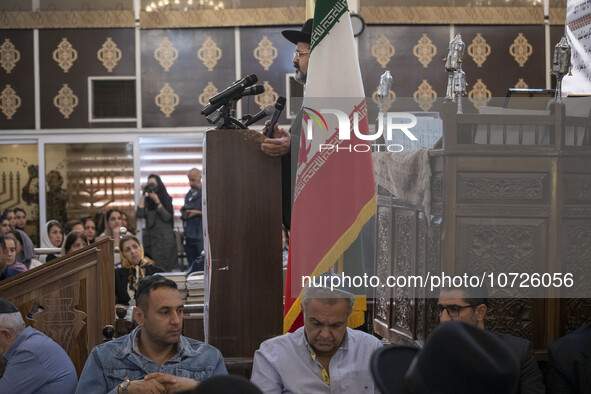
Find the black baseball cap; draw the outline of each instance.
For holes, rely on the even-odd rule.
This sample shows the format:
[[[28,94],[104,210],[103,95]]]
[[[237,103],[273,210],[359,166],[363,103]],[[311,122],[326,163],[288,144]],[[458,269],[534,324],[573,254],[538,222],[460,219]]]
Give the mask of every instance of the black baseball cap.
[[[313,24],[313,18],[309,18],[304,24],[300,30],[283,30],[282,34],[285,38],[291,42],[296,45],[300,42],[311,43],[311,36]]]

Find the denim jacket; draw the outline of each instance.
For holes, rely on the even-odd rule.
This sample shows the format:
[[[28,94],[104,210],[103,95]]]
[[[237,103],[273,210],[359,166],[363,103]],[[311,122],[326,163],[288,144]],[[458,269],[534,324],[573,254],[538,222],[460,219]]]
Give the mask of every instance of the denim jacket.
[[[138,341],[142,327],[138,327],[129,334],[98,346],[93,349],[86,362],[75,393],[86,394],[105,393],[116,394],[118,385],[122,383],[127,375],[130,380],[138,380],[153,372],[160,372],[172,375],[201,381],[214,375],[227,374],[223,358],[219,350],[202,342],[182,336],[179,339],[177,354],[171,359],[165,362],[160,366],[143,355],[139,352]]]

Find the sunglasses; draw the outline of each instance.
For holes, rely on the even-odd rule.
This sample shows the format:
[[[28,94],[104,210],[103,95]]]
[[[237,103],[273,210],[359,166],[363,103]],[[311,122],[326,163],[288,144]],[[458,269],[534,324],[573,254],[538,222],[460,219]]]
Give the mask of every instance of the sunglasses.
[[[445,305],[437,304],[435,308],[436,311],[439,317],[441,317],[444,310],[447,310],[448,315],[451,317],[457,317],[463,309],[476,306],[477,305],[469,305],[461,306],[453,304],[447,305]]]

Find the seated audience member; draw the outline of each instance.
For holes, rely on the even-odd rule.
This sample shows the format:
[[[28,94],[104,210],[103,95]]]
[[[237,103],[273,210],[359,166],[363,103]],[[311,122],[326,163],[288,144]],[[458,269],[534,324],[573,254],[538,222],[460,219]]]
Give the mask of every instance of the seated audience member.
[[[84,231],[84,227],[81,221],[79,220],[69,220],[66,224],[64,228],[65,233],[66,235],[73,231],[82,232]]]
[[[35,257],[34,246],[32,241],[24,231],[16,229],[9,232],[11,234],[15,237],[16,241],[16,261],[24,264],[27,269],[31,269],[41,265],[39,261],[34,258]]]
[[[84,230],[88,243],[90,244],[94,243],[96,236],[96,224],[92,218],[90,217],[85,217],[81,219],[81,223],[83,224]]]
[[[10,232],[5,235],[5,249],[4,251],[5,265],[13,269],[13,272],[20,273],[28,270],[23,263],[16,261],[17,249],[17,241],[14,235]]]
[[[15,229],[22,230],[23,232],[27,223],[26,212],[21,208],[18,207],[14,209],[16,225],[15,223]]]
[[[55,220],[51,220],[46,223],[45,229],[42,229],[41,240],[41,248],[61,248],[64,237],[64,230],[62,224]],[[42,255],[40,260],[43,262],[48,262],[60,256],[58,252],[57,254],[52,254]]]
[[[460,288],[442,288],[440,294],[436,310],[439,316],[440,322],[458,321],[470,324],[479,328],[484,329],[484,319],[487,313],[488,303],[488,290],[484,287],[477,288],[467,287]],[[515,356],[520,363],[521,368],[518,393],[524,394],[527,393],[536,394],[543,393],[545,389],[543,381],[543,377],[539,369],[533,350],[533,345],[531,341],[511,335],[493,332],[494,334],[512,350]]]
[[[79,231],[72,231],[67,235],[63,245],[61,254],[64,255],[75,251],[83,248],[88,245],[86,237],[84,233]]]
[[[372,369],[374,376],[385,384],[389,390],[382,390],[382,394],[425,394],[429,393],[448,394],[510,394],[516,392],[519,378],[519,364],[514,354],[506,343],[493,333],[462,322],[452,322],[439,325],[427,339],[425,346],[421,350],[401,345],[391,345],[376,353],[377,367]]]
[[[591,393],[591,324],[590,322],[577,330],[557,340],[548,348],[549,362],[548,379],[547,381],[549,394],[560,393]]]
[[[110,209],[105,213],[104,218],[104,232],[100,234],[96,240],[106,237],[113,239],[114,245],[114,263],[116,267],[120,266],[121,262],[119,253],[120,251],[120,239],[121,235],[120,233],[122,226],[122,218],[121,211],[114,209]]]
[[[0,298],[0,355],[5,359],[5,370],[0,382],[0,393],[41,393],[53,394],[58,393],[62,394],[74,393],[77,385],[77,375],[74,365],[64,350],[56,343],[44,334],[30,327],[26,327],[21,314],[13,304],[6,300]]]
[[[9,232],[10,230],[10,222],[8,218],[3,215],[0,215],[0,232],[1,234],[5,234]]]
[[[6,265],[5,258],[6,242],[3,234],[0,234],[0,281],[8,278],[18,274],[20,272],[15,269]]]
[[[141,280],[136,295],[136,306],[134,310],[134,319],[138,325],[131,333],[95,347],[86,361],[76,392],[80,394],[97,393],[169,393],[192,389],[201,381],[213,376],[227,373],[222,355],[217,349],[202,342],[181,336],[183,320],[183,301],[175,282],[160,275],[152,275]]]
[[[120,242],[120,255],[122,267],[115,270],[115,281],[116,303],[127,305],[134,302],[136,290],[141,279],[159,272],[164,272],[163,268],[150,264],[144,257],[144,250],[140,243],[138,238],[132,235],[124,235]]]
[[[5,209],[3,213],[3,216],[8,219],[9,223],[10,229],[13,230],[16,228],[16,221],[14,209],[8,208],[9,209]]]
[[[255,353],[251,381],[265,393],[332,393],[336,392],[356,394],[375,391],[369,368],[371,357],[375,350],[382,347],[381,341],[366,333],[348,328],[347,322],[354,306],[354,295],[345,290],[308,286],[303,289],[301,302],[304,319],[304,326],[290,333],[264,341]]]

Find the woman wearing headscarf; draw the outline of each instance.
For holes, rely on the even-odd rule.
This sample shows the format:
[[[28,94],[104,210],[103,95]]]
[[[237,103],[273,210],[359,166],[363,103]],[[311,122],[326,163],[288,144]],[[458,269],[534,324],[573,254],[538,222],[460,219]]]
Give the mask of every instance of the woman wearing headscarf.
[[[65,255],[88,246],[88,242],[86,236],[84,232],[78,231],[71,231],[66,237],[62,246],[62,255]]]
[[[81,221],[84,227],[84,232],[86,236],[87,240],[89,244],[94,243],[96,236],[96,224],[94,220],[90,217],[85,217],[81,219]]]
[[[144,256],[144,251],[138,238],[132,235],[126,235],[122,237],[120,244],[120,255],[122,267],[115,270],[115,280],[116,304],[129,305],[130,301],[134,300],[136,291],[138,287],[139,282],[143,277],[152,275],[155,273],[164,271],[162,268],[148,263]]]
[[[16,261],[24,264],[27,269],[31,269],[41,265],[41,262],[35,259],[34,245],[32,241],[24,231],[16,229],[9,232],[15,236],[17,242],[16,246],[17,248]]]
[[[150,174],[148,178],[148,184],[145,186],[137,208],[137,218],[145,218],[146,224],[143,234],[143,244],[147,255],[159,263],[165,270],[170,271],[177,265],[178,260],[176,239],[173,231],[174,219],[174,215],[172,203],[172,198],[168,193],[160,177],[154,174]]]
[[[119,250],[120,242],[120,231],[122,224],[122,217],[121,212],[117,209],[110,209],[105,213],[104,218],[104,232],[99,235],[94,241],[97,241],[106,237],[113,239],[114,245],[114,264],[117,268],[121,265]]]
[[[63,227],[59,221],[55,220],[51,220],[46,223],[45,228],[42,228],[41,239],[41,248],[61,248],[62,243],[64,238],[64,231]],[[42,263],[51,261],[59,256],[59,253],[53,254],[42,255],[40,259]]]

